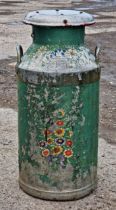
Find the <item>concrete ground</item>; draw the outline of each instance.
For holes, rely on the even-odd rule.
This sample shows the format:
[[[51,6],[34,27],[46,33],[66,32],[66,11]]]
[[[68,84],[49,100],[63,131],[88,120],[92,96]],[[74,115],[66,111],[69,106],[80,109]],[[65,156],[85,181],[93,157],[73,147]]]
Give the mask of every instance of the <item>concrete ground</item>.
[[[116,206],[116,172],[115,167],[116,161],[116,157],[115,153],[116,145],[108,144],[104,139],[100,138],[99,141],[99,155],[98,178],[98,186],[97,190],[90,195],[82,199],[76,201],[60,202],[56,202],[46,201],[34,198],[26,194],[19,188],[18,183],[18,158],[17,149],[18,145],[17,126],[17,112],[12,109],[8,109],[0,108],[0,133],[1,131],[0,140],[0,210],[59,210],[66,210],[70,209],[75,210],[99,210],[97,209],[106,210],[115,210]]]
[[[0,210],[52,210],[56,209],[61,210],[67,209],[78,210],[95,210],[99,209],[104,210],[112,210],[116,209],[116,157],[115,153],[116,145],[116,77],[116,31],[116,0],[94,0],[82,1],[58,0],[54,3],[56,1],[19,0],[3,0],[5,1],[0,0]],[[87,11],[95,16],[97,24],[86,29],[86,43],[93,52],[97,43],[100,43],[102,47],[100,57],[100,62],[102,67],[100,99],[100,111],[99,154],[98,177],[98,187],[96,191],[90,195],[78,201],[66,202],[59,202],[43,201],[32,197],[26,194],[21,190],[19,189],[18,182],[18,165],[17,156],[18,158],[17,150],[18,146],[17,129],[17,109],[16,78],[15,74],[16,52],[15,47],[17,42],[22,45],[25,51],[31,43],[31,27],[23,24],[21,21],[26,13],[30,10],[36,10],[39,8],[48,8],[46,7],[53,8],[73,8]]]

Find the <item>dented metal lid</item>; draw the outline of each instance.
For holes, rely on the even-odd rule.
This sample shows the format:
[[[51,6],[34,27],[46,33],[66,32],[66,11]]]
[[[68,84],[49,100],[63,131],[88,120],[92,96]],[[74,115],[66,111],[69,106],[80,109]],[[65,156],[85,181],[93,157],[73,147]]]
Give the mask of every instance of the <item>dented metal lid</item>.
[[[27,24],[33,25],[44,26],[85,26],[90,25],[95,23],[93,16],[87,13],[81,11],[71,10],[37,10],[39,11],[34,11],[27,14],[23,22]]]

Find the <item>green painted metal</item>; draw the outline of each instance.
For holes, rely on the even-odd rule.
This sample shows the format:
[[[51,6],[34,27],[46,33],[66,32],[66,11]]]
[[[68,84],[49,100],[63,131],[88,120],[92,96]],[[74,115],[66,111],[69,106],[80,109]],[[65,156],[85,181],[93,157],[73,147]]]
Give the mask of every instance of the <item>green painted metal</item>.
[[[45,27],[39,26],[41,27],[35,26],[33,26],[33,30],[32,34],[34,39],[33,38],[34,43],[39,44],[43,46],[44,45],[55,45],[55,44],[59,46],[60,47],[64,45],[70,45],[74,44],[77,45],[84,44],[84,41],[85,27],[81,26],[75,27],[68,27],[70,28],[64,27]],[[44,33],[44,37],[43,35]]]
[[[33,43],[22,58],[22,62],[17,64],[16,68],[18,80],[18,104],[19,156],[19,171],[20,177],[19,182],[23,190],[30,194],[44,199],[59,200],[68,200],[80,198],[91,192],[96,187],[97,177],[97,162],[98,140],[99,90],[99,85],[100,71],[99,66],[95,61],[89,65],[90,69],[86,69],[88,62],[86,58],[95,58],[84,45],[84,26],[74,27],[51,27],[33,26]],[[80,71],[73,71],[74,67],[74,63],[70,68],[72,69],[72,73],[67,71],[68,65],[66,69],[61,69],[62,66],[61,59],[65,68],[64,64],[68,59],[73,60],[75,54],[78,58],[78,54],[83,56],[85,69],[84,69],[82,60],[80,63]],[[49,67],[55,61],[58,59],[59,71],[56,71],[57,67],[52,72]],[[76,67],[78,64],[80,60],[76,59]],[[44,66],[40,65],[44,58]],[[90,68],[93,64],[93,69]]]

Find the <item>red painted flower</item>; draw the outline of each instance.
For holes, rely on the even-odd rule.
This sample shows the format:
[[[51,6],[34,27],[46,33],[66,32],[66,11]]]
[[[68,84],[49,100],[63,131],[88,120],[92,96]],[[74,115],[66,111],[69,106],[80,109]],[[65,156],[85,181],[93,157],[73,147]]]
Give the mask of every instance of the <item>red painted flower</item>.
[[[65,150],[64,152],[64,156],[68,158],[72,156],[73,155],[73,151],[68,149],[69,150]]]
[[[46,149],[42,151],[42,156],[47,157],[48,157],[50,153],[48,149]]]
[[[73,143],[71,140],[67,140],[66,142],[66,146],[67,146],[71,147]]]
[[[63,126],[64,124],[64,122],[60,120],[57,120],[56,123],[58,126]]]

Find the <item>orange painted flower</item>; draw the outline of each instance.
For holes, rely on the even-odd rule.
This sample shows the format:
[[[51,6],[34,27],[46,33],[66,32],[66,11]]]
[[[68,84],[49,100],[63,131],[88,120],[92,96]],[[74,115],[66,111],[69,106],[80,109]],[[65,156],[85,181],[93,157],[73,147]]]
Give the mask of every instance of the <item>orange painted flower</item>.
[[[42,151],[42,156],[47,157],[48,157],[50,153],[48,149],[46,149]]]
[[[73,155],[73,151],[69,149],[64,151],[64,156],[68,158],[72,156]]]
[[[44,135],[46,136],[52,134],[52,131],[48,129],[46,130],[44,130]]]
[[[71,140],[67,140],[66,142],[66,146],[67,146],[71,147],[73,143]]]
[[[60,129],[55,130],[55,132],[54,132],[56,136],[60,137],[64,136],[64,132],[65,132],[63,128],[58,128]]]
[[[58,126],[63,126],[64,124],[64,122],[60,120],[57,120],[56,123]]]
[[[47,141],[48,144],[52,144],[53,142],[53,138],[48,138]]]
[[[63,150],[64,149],[60,146],[55,146],[52,150],[52,155],[59,155]]]

